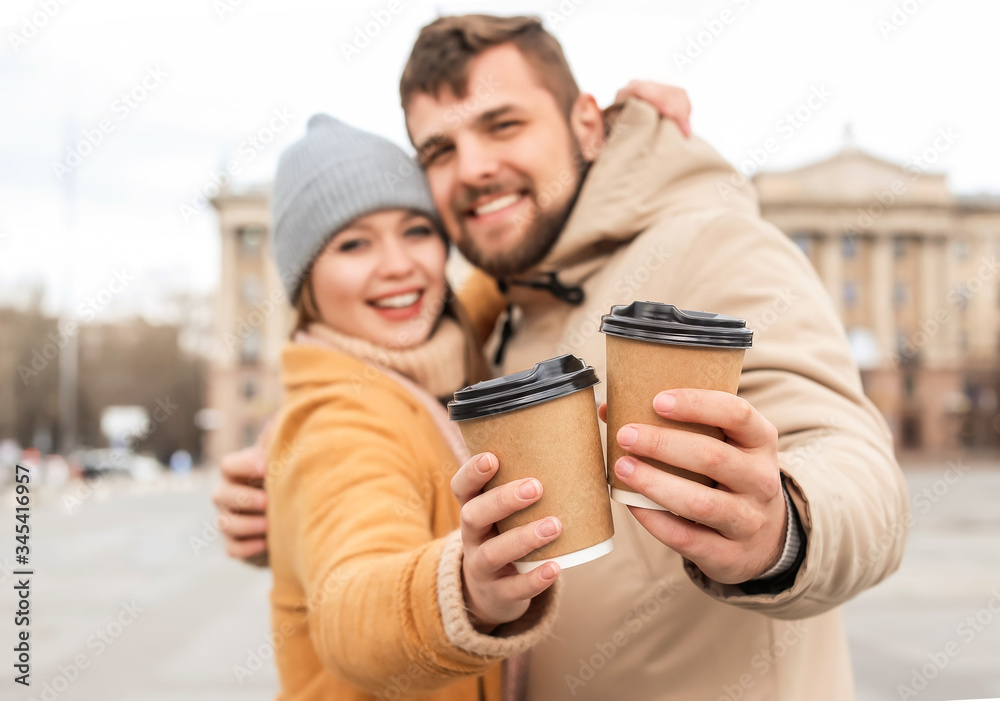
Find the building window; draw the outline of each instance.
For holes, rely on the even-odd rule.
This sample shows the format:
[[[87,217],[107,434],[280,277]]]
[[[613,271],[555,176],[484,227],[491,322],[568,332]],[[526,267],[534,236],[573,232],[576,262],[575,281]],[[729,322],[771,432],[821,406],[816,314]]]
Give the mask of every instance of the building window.
[[[907,283],[897,282],[894,287],[894,297],[895,305],[898,309],[904,307],[908,303],[909,295]]]
[[[919,352],[919,348],[912,343],[905,333],[901,332],[897,332],[896,342],[897,352],[901,363],[906,363],[915,362],[915,359]]]
[[[245,399],[252,400],[257,396],[258,392],[257,383],[253,377],[248,377],[244,379],[243,388],[243,394]]]
[[[244,302],[251,306],[261,300],[262,293],[262,286],[259,278],[254,275],[247,275],[243,277],[241,284],[241,291]]]
[[[962,282],[953,285],[948,297],[953,303],[957,309],[962,310],[966,309],[968,305],[968,301],[972,296],[972,292],[967,283]]]
[[[813,241],[813,237],[809,232],[795,231],[790,236],[791,240],[797,245],[807,257],[811,257]]]
[[[245,258],[255,258],[259,257],[266,232],[265,228],[261,226],[247,226],[237,229],[237,236],[240,255]]]
[[[856,305],[858,293],[857,290],[857,286],[855,282],[851,280],[844,281],[843,290],[843,300],[846,308],[852,308]]]
[[[857,253],[857,238],[852,234],[848,234],[843,237],[841,242],[842,256],[847,259],[852,259],[856,257]]]
[[[893,238],[893,245],[894,257],[897,259],[901,259],[905,258],[907,251],[907,242],[906,238],[899,236]]]
[[[260,354],[260,336],[258,331],[255,329],[249,332],[243,342],[241,349],[241,362],[245,364],[255,364],[259,360]]]

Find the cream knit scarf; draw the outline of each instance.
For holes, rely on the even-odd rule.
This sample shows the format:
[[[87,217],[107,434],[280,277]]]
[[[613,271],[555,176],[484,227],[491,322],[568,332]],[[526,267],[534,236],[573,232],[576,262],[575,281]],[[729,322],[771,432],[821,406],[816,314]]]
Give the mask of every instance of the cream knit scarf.
[[[437,398],[448,398],[465,384],[466,375],[465,340],[460,325],[453,319],[445,315],[440,320],[434,332],[424,343],[416,347],[396,350],[377,345],[360,338],[341,333],[324,324],[311,323],[306,331],[298,331],[293,339],[297,343],[328,348],[352,357],[373,367],[402,385],[427,409],[460,464],[470,457],[458,426],[450,421],[446,410]]]

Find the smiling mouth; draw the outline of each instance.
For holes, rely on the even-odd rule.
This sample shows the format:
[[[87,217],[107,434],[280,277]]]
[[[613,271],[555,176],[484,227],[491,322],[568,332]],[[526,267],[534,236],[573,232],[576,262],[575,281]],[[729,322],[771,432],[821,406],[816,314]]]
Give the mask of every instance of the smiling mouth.
[[[376,300],[371,300],[367,303],[379,309],[404,309],[410,307],[416,303],[422,298],[423,290],[417,290],[409,292],[381,298]]]
[[[518,203],[521,199],[525,197],[526,193],[519,191],[503,195],[481,205],[466,211],[466,215],[472,217],[480,217],[495,213]]]

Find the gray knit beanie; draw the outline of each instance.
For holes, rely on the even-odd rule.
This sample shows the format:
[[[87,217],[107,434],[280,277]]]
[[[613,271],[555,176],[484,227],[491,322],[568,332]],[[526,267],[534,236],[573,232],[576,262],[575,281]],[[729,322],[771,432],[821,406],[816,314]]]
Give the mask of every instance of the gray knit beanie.
[[[286,149],[281,156],[273,186],[272,204],[273,220],[271,247],[282,282],[291,303],[296,304],[303,281],[314,261],[334,234],[357,218],[374,212],[392,209],[414,210],[431,217],[439,231],[443,233],[423,170],[402,149],[380,136],[354,128],[326,114],[316,114],[310,118],[305,136]]]

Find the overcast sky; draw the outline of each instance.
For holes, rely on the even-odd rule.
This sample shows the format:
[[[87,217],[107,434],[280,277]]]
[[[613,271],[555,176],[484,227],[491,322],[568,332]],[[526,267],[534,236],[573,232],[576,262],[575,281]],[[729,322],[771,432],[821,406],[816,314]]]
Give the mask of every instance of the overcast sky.
[[[0,96],[0,299],[18,298],[32,280],[45,281],[47,306],[73,309],[123,276],[125,289],[104,313],[133,310],[168,288],[188,288],[207,293],[217,284],[219,247],[215,213],[197,208],[195,197],[225,161],[239,162],[238,186],[268,181],[283,147],[302,134],[308,116],[321,110],[407,145],[397,93],[398,78],[418,29],[438,15],[478,11],[539,14],[562,43],[581,87],[605,105],[630,78],[655,79],[684,86],[693,98],[693,129],[734,162],[772,136],[781,146],[763,167],[782,170],[829,156],[844,146],[844,126],[850,122],[858,147],[903,164],[932,143],[939,128],[952,128],[959,138],[937,163],[958,193],[1000,192],[1000,97],[998,91],[1000,3],[989,0],[855,0],[827,3],[786,0],[568,0],[545,2],[423,2],[416,0],[323,3],[300,0],[173,0],[169,3],[93,0],[4,0],[0,14]],[[816,91],[829,95],[790,136],[778,122]]]

